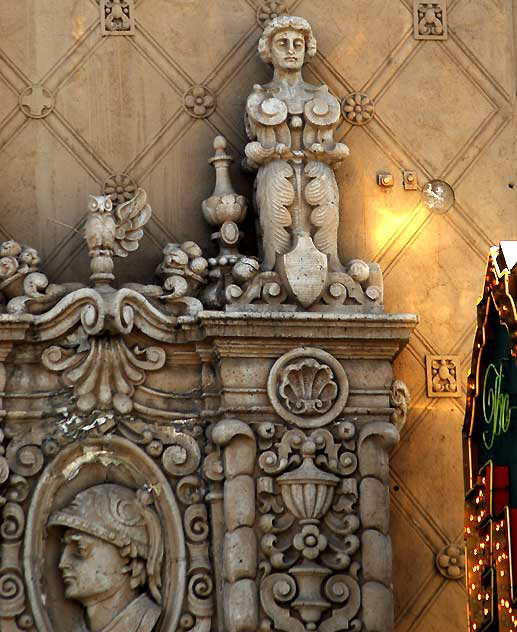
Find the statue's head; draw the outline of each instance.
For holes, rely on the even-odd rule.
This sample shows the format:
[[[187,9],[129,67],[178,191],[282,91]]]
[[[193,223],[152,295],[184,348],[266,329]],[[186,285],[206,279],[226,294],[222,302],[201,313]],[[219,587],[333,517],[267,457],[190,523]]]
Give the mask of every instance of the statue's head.
[[[310,25],[304,18],[287,15],[281,15],[270,21],[264,30],[263,34],[259,41],[258,50],[261,57],[265,62],[272,63],[274,67],[289,70],[300,70],[306,58],[315,56],[317,48],[316,41]]]
[[[152,498],[149,492],[142,490],[137,492],[117,484],[99,484],[79,493],[69,505],[51,514],[47,525],[65,527],[62,541],[64,545],[59,565],[65,585],[65,597],[79,601],[86,606],[93,601],[108,598],[124,589],[136,590],[147,585],[156,603],[161,603],[161,567],[163,556],[163,543],[161,529],[157,514],[151,507]]]

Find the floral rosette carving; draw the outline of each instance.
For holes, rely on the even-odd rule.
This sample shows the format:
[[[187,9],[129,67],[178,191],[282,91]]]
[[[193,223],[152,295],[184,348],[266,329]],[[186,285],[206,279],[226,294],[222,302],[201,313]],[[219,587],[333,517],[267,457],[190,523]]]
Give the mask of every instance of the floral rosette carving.
[[[189,115],[195,118],[203,118],[207,117],[215,110],[216,104],[216,97],[206,86],[194,85],[184,94],[184,104]]]
[[[263,29],[272,20],[282,15],[285,15],[289,13],[286,5],[282,0],[266,0],[261,3],[257,9],[257,22]]]
[[[132,178],[126,174],[117,174],[109,176],[105,181],[103,188],[103,194],[110,197],[113,203],[117,205],[123,203],[132,199],[136,193],[137,187]]]
[[[437,554],[436,561],[437,569],[445,578],[454,580],[461,579],[465,573],[465,552],[463,548],[457,545],[453,544],[446,546]]]
[[[343,99],[342,106],[343,114],[346,120],[354,125],[363,125],[369,122],[373,117],[375,108],[373,102],[366,94],[360,93],[351,93]]]

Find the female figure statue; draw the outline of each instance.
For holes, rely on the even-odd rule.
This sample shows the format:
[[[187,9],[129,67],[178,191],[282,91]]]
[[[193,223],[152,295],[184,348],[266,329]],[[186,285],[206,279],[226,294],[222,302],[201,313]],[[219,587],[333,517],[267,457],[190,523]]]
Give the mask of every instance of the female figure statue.
[[[259,43],[259,55],[274,66],[273,81],[264,85],[255,85],[247,101],[246,114],[247,131],[251,140],[245,148],[248,163],[258,169],[256,197],[263,242],[263,270],[277,270],[287,283],[291,293],[303,306],[309,306],[318,300],[324,290],[328,273],[343,271],[337,250],[337,234],[339,219],[339,194],[333,170],[350,152],[345,144],[335,142],[334,135],[341,116],[340,104],[325,85],[314,85],[303,81],[302,67],[306,59],[316,55],[316,43],[310,24],[303,18],[284,15],[272,20],[265,29]]]

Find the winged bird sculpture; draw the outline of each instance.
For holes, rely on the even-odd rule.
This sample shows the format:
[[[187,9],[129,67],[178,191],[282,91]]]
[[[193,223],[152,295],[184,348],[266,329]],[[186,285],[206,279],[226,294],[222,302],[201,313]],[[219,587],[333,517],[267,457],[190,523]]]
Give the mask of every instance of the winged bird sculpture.
[[[143,235],[143,228],[150,218],[152,213],[151,207],[147,202],[146,192],[139,187],[131,200],[114,207],[111,198],[107,196],[90,196],[89,207],[89,212],[85,227],[85,234],[91,260],[91,279],[95,285],[108,285],[114,280],[113,269],[113,256],[126,257],[129,253],[138,249],[139,242]]]

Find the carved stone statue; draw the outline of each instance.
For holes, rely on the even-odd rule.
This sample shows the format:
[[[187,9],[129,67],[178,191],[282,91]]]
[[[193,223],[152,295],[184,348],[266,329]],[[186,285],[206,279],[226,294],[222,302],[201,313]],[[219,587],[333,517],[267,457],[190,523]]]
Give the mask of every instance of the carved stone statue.
[[[333,170],[350,152],[345,144],[336,142],[334,136],[341,117],[340,103],[328,90],[326,85],[315,85],[305,82],[302,76],[302,68],[305,61],[316,54],[316,43],[310,24],[301,17],[282,15],[272,20],[265,29],[259,43],[259,52],[263,60],[274,65],[273,81],[264,85],[255,85],[247,101],[246,114],[247,131],[251,140],[244,149],[250,166],[258,168],[256,201],[259,213],[263,248],[263,270],[278,270],[283,275],[292,294],[305,306],[312,304],[320,297],[326,285],[328,272],[343,272],[337,249],[337,234],[339,219],[339,193]]]
[[[114,280],[112,255],[127,257],[128,253],[136,250],[143,235],[142,228],[150,218],[152,212],[150,207],[147,203],[147,196],[144,190],[139,188],[133,198],[113,209],[113,205],[110,196],[90,196],[89,213],[85,227],[85,236],[89,250],[91,262],[91,279],[97,286],[107,284]]]
[[[381,267],[356,258],[342,263],[338,255],[339,196],[333,169],[349,154],[347,146],[334,140],[341,115],[339,101],[323,86],[304,82],[302,64],[317,52],[310,24],[302,18],[282,15],[268,22],[259,45],[260,56],[275,67],[272,82],[254,88],[247,102],[247,162],[258,171],[256,197],[262,235],[262,251],[256,259],[239,250],[247,202],[231,185],[229,145],[220,135],[214,141],[215,188],[201,206],[218,251],[213,257],[190,240],[165,245],[154,283],[116,283],[114,259],[136,252],[152,213],[144,190],[135,187],[133,199],[117,203],[107,195],[90,197],[84,232],[90,259],[90,287],[80,283],[53,284],[40,269],[37,251],[13,240],[0,243],[0,371],[0,631],[5,632],[270,632],[392,632],[393,626],[391,547],[389,532],[389,455],[407,415],[409,396],[406,385],[395,379],[389,392],[392,359],[402,350],[418,320],[415,315],[383,313]]]
[[[135,492],[128,488],[114,484],[99,484],[79,493],[68,506],[51,514],[47,526],[66,527],[62,540],[64,546],[59,565],[65,586],[65,597],[82,603],[86,611],[87,627],[81,626],[78,631],[103,632],[152,632],[161,612],[161,567],[163,555],[163,546],[161,529],[157,514],[150,506],[152,499],[147,491]],[[151,594],[138,591],[146,586]]]

